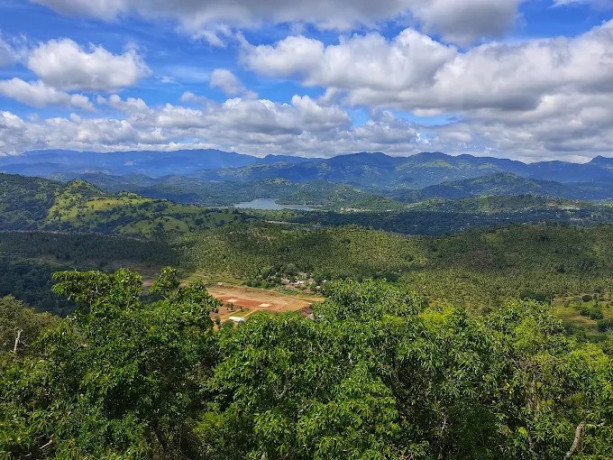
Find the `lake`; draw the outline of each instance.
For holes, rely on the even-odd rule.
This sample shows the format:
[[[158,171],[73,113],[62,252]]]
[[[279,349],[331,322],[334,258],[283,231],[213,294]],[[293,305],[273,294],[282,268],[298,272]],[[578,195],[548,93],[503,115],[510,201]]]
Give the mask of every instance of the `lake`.
[[[312,211],[316,209],[310,206],[290,205],[281,205],[276,203],[277,199],[273,198],[260,198],[247,202],[242,202],[234,205],[234,207],[244,209],[269,210],[293,210]]]

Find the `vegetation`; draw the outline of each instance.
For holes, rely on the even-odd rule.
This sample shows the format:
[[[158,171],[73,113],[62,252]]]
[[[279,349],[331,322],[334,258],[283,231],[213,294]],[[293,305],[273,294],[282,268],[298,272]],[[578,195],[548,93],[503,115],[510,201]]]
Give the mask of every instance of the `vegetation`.
[[[43,232],[0,232],[0,296],[11,295],[42,311],[47,311],[62,316],[74,310],[74,304],[51,293],[52,274],[57,271],[72,269],[113,271],[121,267],[136,267],[141,273],[152,274],[159,270],[163,265],[179,265],[179,252],[163,241],[146,241],[102,235],[67,234]]]
[[[530,302],[509,304],[486,316],[474,316],[463,309],[426,307],[412,293],[382,282],[343,281],[328,285],[328,300],[314,311],[313,321],[296,314],[273,315],[258,313],[237,328],[223,327],[216,332],[209,316],[219,306],[199,284],[179,287],[172,270],[165,270],[151,291],[159,300],[140,302],[141,280],[136,273],[121,270],[109,276],[98,272],[58,274],[55,290],[78,304],[75,315],[34,332],[35,341],[0,354],[0,450],[4,455],[72,458],[133,457],[237,459],[248,458],[468,458],[561,458],[568,452],[578,458],[606,458],[613,455],[613,403],[611,358],[593,345],[582,345],[569,338],[546,306]]]
[[[539,459],[578,458],[594,460],[613,456],[613,225],[613,208],[531,195],[495,197],[473,196],[457,201],[436,200],[407,205],[339,183],[320,190],[308,181],[297,188],[286,180],[264,179],[262,189],[295,190],[283,199],[307,204],[319,200],[339,212],[247,211],[202,208],[128,193],[109,194],[79,179],[68,184],[9,176],[0,186],[3,217],[0,239],[0,458],[47,458],[374,459]],[[235,312],[245,323],[221,322],[220,302],[209,295],[202,281],[184,282],[180,280],[229,281],[285,291],[293,283],[324,295],[326,300],[298,313]],[[423,168],[462,170],[459,164],[440,160]],[[268,171],[275,168],[257,165],[251,169]]]
[[[48,210],[53,204],[55,195],[61,187],[60,183],[43,179],[31,178],[16,175],[0,174],[0,216],[0,230],[17,229],[36,229],[45,218]]]
[[[219,226],[226,223],[244,220],[244,216],[235,211],[206,210],[195,206],[178,205],[168,201],[147,199],[134,194],[126,193],[113,196],[107,195],[85,182],[76,180],[72,182],[56,196],[54,204],[49,210],[43,228],[87,232],[117,233],[128,236],[153,237],[173,233],[181,233]]]

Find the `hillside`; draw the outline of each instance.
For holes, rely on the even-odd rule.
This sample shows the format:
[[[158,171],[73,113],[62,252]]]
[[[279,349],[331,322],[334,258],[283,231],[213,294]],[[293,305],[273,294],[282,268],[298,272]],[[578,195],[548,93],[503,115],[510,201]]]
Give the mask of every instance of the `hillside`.
[[[9,210],[1,221],[4,230],[44,230],[113,233],[131,236],[148,237],[172,236],[249,220],[271,220],[303,225],[336,226],[355,224],[398,233],[436,235],[463,231],[473,228],[487,228],[503,226],[513,223],[532,223],[553,222],[587,226],[613,222],[613,207],[549,199],[509,196],[438,202],[428,201],[413,205],[412,209],[401,203],[379,196],[366,193],[351,186],[318,182],[295,185],[282,180],[265,181],[232,191],[232,182],[218,187],[210,196],[226,195],[234,200],[252,193],[281,193],[281,202],[324,205],[323,210],[310,212],[239,210],[231,208],[210,208],[174,203],[168,200],[148,198],[129,192],[109,194],[82,180],[76,180],[64,185],[51,181],[16,177],[0,175],[5,192],[0,199],[0,205]],[[24,209],[20,204],[27,197],[28,208]]]
[[[177,204],[167,200],[157,200],[143,197],[132,193],[108,194],[88,183],[78,179],[64,185],[53,181],[10,175],[0,174],[0,207],[3,211],[0,220],[0,230],[50,230],[57,231],[110,233],[149,238],[166,234],[177,234],[220,226],[233,222],[244,222],[249,218],[235,210],[205,209],[201,207]]]
[[[255,165],[233,170],[204,171],[197,176],[202,178],[246,181],[276,178],[281,178],[296,182],[305,182],[319,180],[383,189],[398,187],[420,188],[445,181],[476,177],[503,171],[524,171],[526,166],[522,163],[490,158],[481,158],[464,155],[455,157],[439,153],[424,153],[408,157],[393,157],[380,153],[356,153],[358,154],[343,155],[323,160],[313,160],[293,165],[280,164],[268,165]]]
[[[433,199],[460,199],[481,196],[533,195],[547,197],[554,197],[572,200],[581,200],[592,201],[613,199],[613,188],[606,185],[592,184],[593,185],[573,183],[565,184],[557,182],[531,179],[508,173],[500,173],[492,175],[434,185],[415,191],[404,191],[391,195],[402,202],[416,202]]]
[[[33,229],[38,227],[41,221],[45,219],[48,211],[53,204],[56,194],[62,187],[61,183],[51,181],[43,179],[25,177],[17,175],[0,174],[0,230],[15,229]]]
[[[306,182],[320,180],[378,189],[392,189],[396,188],[419,189],[447,182],[452,182],[492,175],[499,173],[506,173],[539,181],[552,181],[564,183],[589,183],[607,185],[613,184],[613,170],[607,166],[607,162],[599,159],[591,163],[581,164],[558,162],[546,162],[527,164],[516,161],[467,155],[452,156],[441,153],[426,152],[407,157],[393,157],[380,153],[361,153],[337,156],[329,159],[310,160],[295,164],[254,165],[233,169],[202,171],[192,176],[207,180],[221,180],[250,181],[275,178],[287,179],[293,182]]]

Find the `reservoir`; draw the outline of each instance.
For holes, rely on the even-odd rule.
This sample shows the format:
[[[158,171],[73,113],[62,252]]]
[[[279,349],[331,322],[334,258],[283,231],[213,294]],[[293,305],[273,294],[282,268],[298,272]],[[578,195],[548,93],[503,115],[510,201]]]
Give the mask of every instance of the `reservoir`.
[[[276,203],[277,199],[275,198],[260,198],[247,202],[242,202],[234,205],[234,207],[244,209],[269,210],[293,210],[312,211],[316,209],[310,206],[292,205],[281,205]]]

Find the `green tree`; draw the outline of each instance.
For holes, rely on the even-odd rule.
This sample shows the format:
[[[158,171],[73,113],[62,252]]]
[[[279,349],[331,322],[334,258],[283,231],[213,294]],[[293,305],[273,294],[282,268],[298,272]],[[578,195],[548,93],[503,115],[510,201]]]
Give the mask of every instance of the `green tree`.
[[[190,448],[190,416],[198,407],[198,393],[216,361],[215,344],[209,313],[217,309],[220,304],[198,287],[195,296],[190,286],[169,294],[167,299],[147,304],[141,304],[142,281],[136,273],[121,269],[113,274],[66,272],[56,274],[56,292],[77,303],[76,313],[48,332],[36,343],[38,356],[30,358],[18,359],[3,357],[0,387],[0,450],[13,455],[44,454],[70,458],[81,457],[99,458],[113,455],[128,458],[153,455],[176,456],[181,450]]]

